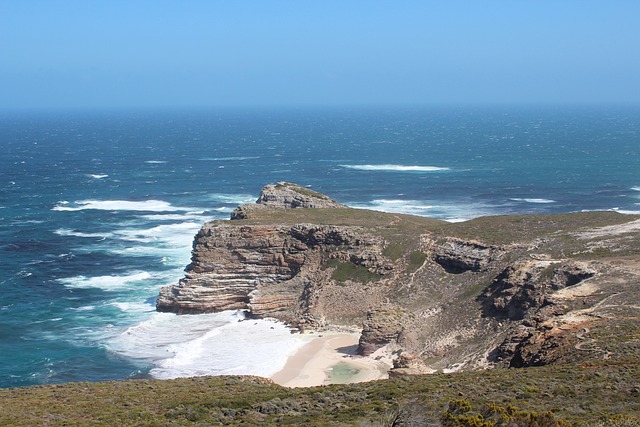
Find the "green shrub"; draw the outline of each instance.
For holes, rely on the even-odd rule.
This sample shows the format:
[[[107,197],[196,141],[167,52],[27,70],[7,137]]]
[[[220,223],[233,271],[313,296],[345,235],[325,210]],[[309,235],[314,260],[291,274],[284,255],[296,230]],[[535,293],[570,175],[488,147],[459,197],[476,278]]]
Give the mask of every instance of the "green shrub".
[[[556,418],[554,414],[549,411],[541,413],[533,412],[519,411],[514,405],[508,405],[505,407],[492,403],[485,404],[480,411],[472,411],[472,404],[467,400],[454,400],[449,403],[448,408],[443,415],[441,419],[443,427],[570,427],[571,424],[561,419]]]
[[[409,254],[409,263],[408,270],[410,271],[414,271],[421,267],[424,263],[426,261],[427,255],[427,254],[421,251],[414,251]]]
[[[327,267],[335,268],[331,278],[340,283],[343,283],[347,281],[351,281],[363,283],[378,281],[383,276],[371,272],[365,267],[348,262],[342,261],[336,259],[332,259],[327,262]]]

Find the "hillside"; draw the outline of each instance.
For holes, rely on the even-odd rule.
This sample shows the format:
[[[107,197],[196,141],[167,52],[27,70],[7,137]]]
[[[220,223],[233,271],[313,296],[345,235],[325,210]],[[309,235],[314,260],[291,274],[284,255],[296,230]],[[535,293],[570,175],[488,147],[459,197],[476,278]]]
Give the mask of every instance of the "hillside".
[[[358,352],[365,356],[383,348],[396,357],[390,379],[366,383],[290,389],[258,377],[204,377],[173,380],[135,380],[105,383],[82,383],[0,390],[0,425],[295,425],[328,426],[639,426],[640,420],[640,216],[604,212],[486,217],[460,223],[448,223],[427,218],[347,208],[320,194],[288,182],[266,187],[257,204],[239,206],[230,220],[207,222],[195,237],[191,262],[181,282],[161,289],[157,310],[193,314],[229,309],[244,310],[252,317],[276,317],[296,329],[318,329],[343,326],[362,328]]]
[[[607,343],[597,337],[612,327],[633,328],[639,314],[640,288],[640,217],[608,212],[588,212],[568,214],[486,217],[460,223],[448,223],[427,218],[339,207],[329,198],[299,186],[284,183],[266,188],[270,197],[261,196],[257,204],[240,206],[231,220],[206,223],[195,238],[192,261],[182,282],[162,289],[157,309],[182,313],[201,313],[226,309],[247,310],[253,317],[275,317],[301,329],[335,326],[363,327],[358,351],[365,356],[384,346],[399,355],[393,374],[464,370],[503,366],[524,367],[560,362],[599,359],[616,360],[637,354],[637,344]],[[316,207],[299,209],[305,196]],[[294,206],[289,193],[300,190]],[[330,204],[325,207],[316,203],[321,199]]]

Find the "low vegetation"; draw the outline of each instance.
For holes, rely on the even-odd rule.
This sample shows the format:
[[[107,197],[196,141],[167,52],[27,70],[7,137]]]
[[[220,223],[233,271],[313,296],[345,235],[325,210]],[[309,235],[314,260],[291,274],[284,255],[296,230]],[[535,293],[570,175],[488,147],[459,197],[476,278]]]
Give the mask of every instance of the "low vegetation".
[[[622,284],[614,294],[594,297],[607,299],[607,305],[602,305],[612,316],[600,316],[581,329],[558,329],[572,338],[552,365],[530,368],[490,370],[402,377],[366,383],[287,389],[259,377],[204,377],[169,380],[136,380],[102,383],[76,383],[0,390],[0,426],[210,426],[235,425],[288,426],[346,426],[545,427],[589,426],[640,427],[640,325],[637,321],[637,305],[613,304]],[[427,218],[346,208],[273,210],[265,206],[254,211],[249,206],[248,215],[240,224],[294,224],[343,225],[366,228],[366,232],[382,237],[386,243],[382,255],[406,268],[408,279],[423,272],[427,256],[420,237],[427,233],[436,238],[456,237],[501,245],[535,241],[536,250],[554,257],[616,257],[640,253],[638,232],[605,245],[607,237],[593,237],[586,243],[574,236],[583,230],[624,223],[640,218],[608,212],[480,218],[466,222],[453,224]],[[327,254],[324,265],[337,283],[377,281],[382,277],[362,266]],[[463,297],[444,306],[450,312],[469,310],[468,306],[490,282],[491,278],[478,276],[478,283],[460,281]],[[633,278],[620,277],[633,302],[636,294]],[[420,307],[422,302],[413,290],[411,304]],[[551,265],[541,276],[544,281],[554,274]],[[428,288],[423,295],[433,298]]]
[[[290,390],[258,377],[204,377],[169,380],[136,380],[102,383],[78,383],[0,390],[0,425],[7,426],[215,426],[219,425],[312,426],[466,426],[483,427],[504,426],[525,427],[604,426],[637,426],[640,413],[640,364],[630,360],[623,363],[598,363],[519,369],[507,369],[405,377],[359,384],[336,385]]]
[[[383,276],[371,272],[365,267],[348,262],[341,261],[336,259],[329,259],[324,267],[329,268],[333,268],[332,279],[339,283],[343,283],[347,281],[351,281],[361,283],[374,282],[380,280]]]
[[[292,183],[284,182],[275,184],[275,189],[282,188],[286,188],[291,190],[302,195],[323,200],[331,200],[328,196],[305,187]]]

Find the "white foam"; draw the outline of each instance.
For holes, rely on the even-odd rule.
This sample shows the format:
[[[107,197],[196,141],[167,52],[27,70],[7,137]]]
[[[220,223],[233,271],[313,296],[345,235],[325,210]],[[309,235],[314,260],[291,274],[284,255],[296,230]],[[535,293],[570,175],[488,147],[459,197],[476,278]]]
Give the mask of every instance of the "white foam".
[[[152,164],[163,164],[167,163],[167,161],[155,160],[148,160],[143,163]]]
[[[419,166],[397,165],[390,164],[372,165],[346,165],[344,164],[339,166],[350,169],[368,171],[379,171],[402,172],[431,172],[446,171],[451,169],[447,167],[427,166]]]
[[[146,220],[157,221],[179,221],[187,219],[193,220],[202,218],[199,214],[189,213],[184,214],[159,214],[143,215],[139,217]]]
[[[95,310],[96,306],[90,305],[86,306],[82,306],[77,308],[70,308],[70,310],[75,311],[90,311]]]
[[[112,234],[124,240],[146,243],[151,243],[167,245],[174,247],[178,247],[182,248],[191,246],[195,234],[200,228],[202,224],[189,221],[188,222],[176,223],[160,225],[146,229],[140,229],[134,228],[117,230]]]
[[[640,191],[640,186],[635,186],[630,188],[632,189],[630,190],[636,191]]]
[[[121,302],[115,301],[108,304],[117,308],[123,312],[144,313],[155,312],[155,307],[149,304],[141,302]]]
[[[541,204],[556,203],[556,201],[555,200],[540,198],[512,198],[508,200],[531,203]]]
[[[146,211],[159,212],[182,211],[189,211],[193,210],[192,208],[176,207],[167,202],[159,200],[134,201],[118,200],[84,200],[75,202],[72,207],[67,201],[58,202],[51,210],[58,211],[63,211],[98,210],[104,210],[115,211],[119,210],[132,211]]]
[[[157,366],[149,372],[153,377],[164,379],[192,376],[234,374],[269,376],[282,368],[288,357],[311,338],[291,334],[284,324],[270,320],[242,320],[243,317],[234,311],[193,316],[179,316],[167,313],[153,313],[149,319],[129,328],[125,331],[109,340],[106,346],[111,350],[126,357],[152,363]]]
[[[201,227],[202,222],[186,221],[188,222],[164,224],[149,228],[125,228],[115,229],[112,233],[112,238],[102,243],[90,246],[84,246],[77,249],[77,251],[93,250],[100,249],[114,254],[138,257],[147,257],[154,256],[166,267],[177,267],[179,274],[189,262],[194,235],[198,232]]]
[[[204,158],[200,158],[199,160],[204,161],[238,161],[247,160],[258,159],[261,157],[257,156],[232,156],[230,157],[223,157],[207,158],[209,157]]]
[[[88,174],[87,176],[94,179],[102,179],[108,177],[108,175],[106,174]]]
[[[633,215],[640,215],[640,211],[632,210],[627,210],[611,209],[619,213]]]
[[[113,236],[113,233],[86,233],[74,230],[64,229],[59,229],[54,231],[55,234],[62,236],[82,237],[85,238],[96,238],[105,239]]]
[[[122,276],[115,275],[105,276],[88,277],[83,275],[74,277],[57,279],[58,282],[63,284],[66,288],[98,288],[107,291],[112,291],[130,287],[137,283],[151,279],[153,277],[147,272],[136,272],[131,274]]]
[[[477,217],[491,215],[495,213],[493,208],[481,204],[463,203],[454,205],[448,204],[444,201],[394,200],[396,199],[378,199],[363,203],[347,203],[349,207],[374,210],[391,213],[397,213],[424,216],[439,219],[450,222],[460,222],[472,219]]]
[[[255,202],[256,198],[255,195],[245,194],[230,194],[218,193],[214,193],[208,195],[203,198],[206,200],[221,203],[237,205],[242,204]]]

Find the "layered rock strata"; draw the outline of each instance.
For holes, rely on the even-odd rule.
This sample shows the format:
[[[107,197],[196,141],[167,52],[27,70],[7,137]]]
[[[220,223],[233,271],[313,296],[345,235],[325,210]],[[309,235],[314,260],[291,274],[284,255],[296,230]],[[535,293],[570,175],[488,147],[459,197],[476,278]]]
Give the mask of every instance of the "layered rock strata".
[[[206,313],[224,310],[245,310],[253,317],[274,317],[295,326],[363,326],[357,353],[366,356],[390,344],[399,357],[396,374],[483,368],[490,366],[527,366],[561,362],[581,357],[626,357],[634,352],[634,345],[618,346],[614,352],[596,339],[616,330],[610,325],[623,321],[628,329],[640,323],[637,301],[640,296],[640,230],[626,225],[637,223],[638,219],[614,213],[587,213],[553,216],[496,217],[454,224],[410,216],[348,209],[325,196],[294,184],[281,182],[264,188],[256,204],[239,206],[229,221],[215,221],[204,225],[195,238],[191,262],[182,281],[162,289],[157,302],[157,310],[186,314]]]
[[[157,310],[188,314],[205,313],[226,310],[247,310],[255,317],[277,317],[292,323],[322,323],[323,314],[313,317],[317,310],[314,303],[323,292],[323,282],[331,282],[325,267],[333,261],[347,263],[382,275],[390,268],[381,254],[383,246],[382,239],[369,235],[358,227],[318,226],[309,224],[283,225],[236,225],[232,223],[213,222],[205,225],[196,236],[191,263],[187,268],[185,277],[177,284],[163,288],[157,301]],[[335,301],[335,310],[339,310],[340,302]],[[325,292],[325,300],[331,297]],[[354,309],[358,312],[366,309]]]

